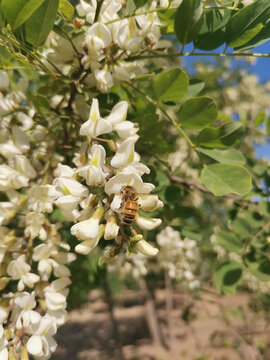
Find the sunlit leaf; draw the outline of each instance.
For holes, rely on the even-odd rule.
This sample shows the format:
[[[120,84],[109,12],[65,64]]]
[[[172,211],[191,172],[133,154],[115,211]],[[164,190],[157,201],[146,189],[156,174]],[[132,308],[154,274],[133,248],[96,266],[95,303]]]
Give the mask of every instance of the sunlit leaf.
[[[7,20],[12,26],[14,30],[25,22],[41,5],[44,1],[45,0],[2,0],[1,8],[4,15]]]
[[[183,0],[178,9],[175,15],[175,23],[174,25],[177,38],[183,45],[187,44],[194,40],[198,34],[202,26],[203,22],[203,11],[202,0]]]
[[[197,150],[202,153],[215,160],[218,162],[227,164],[231,164],[244,165],[245,163],[245,158],[242,153],[234,149],[223,150],[215,149],[210,149],[199,147],[198,146]]]
[[[235,47],[239,47],[247,43],[257,35],[267,23],[270,17],[270,4],[269,0],[259,0],[243,8],[236,13],[230,20],[227,26],[226,31],[226,41],[229,46]]]
[[[185,95],[187,91],[189,82],[186,73],[182,69],[178,68],[173,68],[163,72],[156,76],[154,80],[154,90],[156,97],[163,101],[177,101],[181,99]]]
[[[197,98],[192,98],[187,100],[181,107],[178,114],[178,120],[180,124],[186,127],[196,129],[201,129],[211,124],[216,120],[217,116],[217,108],[216,104],[212,98],[206,97],[199,97]]]
[[[218,196],[222,196],[226,194],[233,193],[242,196],[246,195],[251,189],[251,176],[249,172],[243,167],[238,165],[220,164],[219,163],[210,165],[204,167],[201,173],[201,178],[202,182],[214,195]]]
[[[36,47],[44,43],[53,27],[56,18],[59,2],[59,0],[45,0],[43,3],[32,15],[25,23],[25,27],[26,41],[30,44]]]

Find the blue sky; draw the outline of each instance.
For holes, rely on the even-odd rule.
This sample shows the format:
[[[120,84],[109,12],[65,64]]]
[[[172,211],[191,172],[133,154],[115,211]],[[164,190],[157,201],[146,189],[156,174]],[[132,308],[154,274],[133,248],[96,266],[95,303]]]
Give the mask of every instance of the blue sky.
[[[256,64],[250,66],[250,71],[258,75],[260,82],[264,82],[270,79],[270,58],[257,58]],[[270,141],[266,141],[266,142],[263,146],[259,145],[255,145],[256,150],[256,154],[258,158],[267,157],[270,159]],[[211,61],[212,57],[204,57],[206,56],[200,58],[196,57],[189,57],[185,58],[185,65],[190,72],[191,69],[191,64],[194,60]],[[268,42],[256,48],[254,52],[258,53],[262,53],[269,54],[270,52],[270,42]],[[185,48],[185,52],[188,52],[192,50],[193,46],[187,45]],[[215,50],[214,52],[223,52],[223,47]],[[269,98],[269,109],[270,107],[270,96]]]

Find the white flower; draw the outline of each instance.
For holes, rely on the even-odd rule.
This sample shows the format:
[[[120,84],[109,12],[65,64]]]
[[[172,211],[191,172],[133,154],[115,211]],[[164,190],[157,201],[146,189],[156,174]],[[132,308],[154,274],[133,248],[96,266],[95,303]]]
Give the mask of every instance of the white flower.
[[[151,195],[140,196],[139,199],[139,203],[141,207],[142,210],[147,211],[153,211],[164,206],[163,202],[160,199],[159,201],[158,195],[151,194]]]
[[[146,184],[144,184],[140,176],[136,173],[126,172],[127,173],[121,172],[111,178],[106,184],[105,187],[105,191],[108,195],[115,194],[120,194],[121,190],[124,186],[133,186],[139,194],[140,193],[148,193],[153,189]]]
[[[66,307],[66,298],[68,294],[69,290],[67,286],[71,284],[71,280],[68,278],[62,278],[55,280],[48,286],[44,289],[45,295],[45,301],[46,305],[49,310],[54,311],[64,310]]]
[[[10,140],[8,140],[4,143],[0,144],[0,153],[5,157],[8,159],[11,159],[17,155],[19,155],[21,154],[21,150]]]
[[[3,360],[8,360],[8,352],[7,348],[8,342],[5,338],[4,333],[4,329],[2,325],[0,325],[0,359]]]
[[[44,215],[40,213],[34,212],[29,212],[26,216],[26,222],[25,235],[31,237],[29,238],[33,239],[38,236],[41,240],[45,240],[47,238],[47,234],[45,230],[42,226],[45,222],[46,220]]]
[[[120,168],[133,162],[135,153],[134,149],[135,145],[135,142],[139,139],[138,135],[134,135],[134,136],[128,138],[123,141],[117,149],[117,151],[111,162],[112,167]]]
[[[23,155],[16,155],[14,159],[15,161],[15,166],[17,171],[22,174],[31,179],[35,178],[36,176],[36,172],[34,168],[32,166],[29,160]]]
[[[143,39],[139,34],[138,28],[137,28],[135,19],[133,18],[129,18],[131,19],[121,21],[118,28],[118,32],[117,34],[116,41],[122,49],[124,49],[133,52],[139,51],[142,46]]]
[[[48,184],[46,185],[38,185],[36,184],[31,187],[29,194],[29,204],[31,209],[35,211],[46,212],[52,213],[53,209],[53,204],[56,198],[57,198],[62,195],[61,194],[55,190],[54,186]]]
[[[97,88],[103,93],[107,93],[114,84],[113,78],[111,73],[107,66],[105,66],[101,69],[95,69],[94,71],[94,75],[97,82]]]
[[[85,255],[91,252],[97,245],[100,239],[103,235],[105,230],[105,225],[101,225],[100,224],[99,229],[97,236],[94,238],[89,238],[76,246],[75,249],[76,252],[81,254]]]
[[[130,137],[134,136],[138,131],[140,129],[132,122],[128,121],[124,121],[119,123],[114,126],[114,129],[120,137],[124,139]]]
[[[159,250],[148,243],[143,239],[137,242],[135,246],[135,249],[144,255],[149,256],[154,256],[158,254]]]
[[[6,90],[9,86],[9,79],[8,74],[4,71],[0,70],[0,91]]]
[[[72,196],[73,195],[66,195],[59,198],[55,201],[55,204],[62,210],[67,212],[71,212],[76,209],[80,201],[80,198]]]
[[[96,210],[90,219],[83,221],[80,222],[76,224],[71,227],[71,234],[76,236],[78,239],[83,240],[91,238],[91,239],[96,238],[99,232],[99,223],[102,217],[104,212],[103,207],[102,209],[101,207],[96,209]]]
[[[112,127],[109,121],[104,119],[100,117],[98,100],[97,99],[93,99],[90,111],[89,119],[83,124],[82,125],[80,129],[80,135],[82,135],[90,137],[96,137],[103,134],[110,132],[112,129]]]
[[[88,196],[89,192],[87,188],[74,179],[69,177],[63,177],[56,178],[53,183],[53,185],[57,191],[58,191],[65,195],[71,195],[74,197],[83,198]]]
[[[113,108],[110,114],[106,119],[110,122],[113,128],[119,123],[126,120],[127,113],[128,109],[128,103],[125,101],[120,101],[122,102],[118,102]]]
[[[22,187],[26,187],[28,185],[29,179],[29,178],[24,175],[21,174],[17,171],[6,165],[2,164],[0,166],[0,191],[5,191],[13,189],[18,189]]]
[[[119,226],[117,225],[117,221],[115,216],[111,216],[107,221],[105,228],[104,239],[107,240],[115,239],[118,234],[119,230]]]
[[[36,306],[35,296],[35,292],[30,293],[26,292],[22,292],[17,294],[15,298],[14,303],[22,309],[17,319],[16,323],[16,327],[17,329],[21,329],[23,327],[29,327],[31,323],[32,324],[37,324],[41,320],[41,316],[38,312],[33,310]]]
[[[138,226],[143,230],[152,230],[157,227],[161,224],[162,220],[157,218],[145,218],[138,215],[137,215],[135,220]]]
[[[45,315],[41,319],[39,323],[31,326],[31,333],[33,334],[29,339],[26,346],[29,353],[35,357],[41,357],[44,359],[48,359],[51,355],[51,353],[55,351],[57,345],[55,341],[52,336],[56,333],[56,326],[55,322],[52,318]]]
[[[105,150],[101,145],[94,144],[92,147],[91,151],[90,160],[90,164],[83,167],[78,170],[79,175],[85,178],[86,180],[87,185],[92,186],[96,186],[104,183],[105,178],[106,176],[103,171],[101,166],[105,163],[105,159],[106,155]]]
[[[33,287],[35,283],[39,281],[39,276],[35,274],[30,272],[31,268],[30,265],[25,262],[25,255],[23,254],[24,255],[20,255],[17,259],[10,262],[7,269],[7,273],[15,280],[19,280],[18,285],[18,290],[21,291],[23,290],[25,285],[29,287]]]
[[[91,0],[90,3],[92,4],[90,4],[83,0],[80,0],[80,4],[77,5],[76,8],[78,12],[79,16],[86,16],[86,21],[92,24],[94,21],[96,10],[96,5],[97,7],[96,0]]]
[[[13,126],[12,129],[12,133],[14,144],[23,152],[27,152],[30,148],[30,146],[28,138],[26,134],[17,126]]]
[[[99,23],[95,23],[88,29],[87,34],[85,40],[86,45],[87,43],[89,54],[96,52],[107,47],[111,44],[112,40],[111,33],[109,29],[108,29],[106,25]]]

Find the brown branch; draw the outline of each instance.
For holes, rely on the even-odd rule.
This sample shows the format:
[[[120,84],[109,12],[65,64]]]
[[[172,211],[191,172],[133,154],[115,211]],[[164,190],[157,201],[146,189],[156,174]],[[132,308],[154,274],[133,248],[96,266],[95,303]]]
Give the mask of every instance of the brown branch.
[[[174,175],[169,175],[170,180],[177,183],[185,186],[189,188],[194,188],[202,192],[209,194],[214,195],[209,189],[202,185],[198,183],[193,180],[182,178],[179,177]],[[231,194],[226,194],[222,197],[234,200],[238,202],[244,203],[247,205],[254,204],[258,204],[254,201],[250,200],[246,200],[241,197],[237,195]]]

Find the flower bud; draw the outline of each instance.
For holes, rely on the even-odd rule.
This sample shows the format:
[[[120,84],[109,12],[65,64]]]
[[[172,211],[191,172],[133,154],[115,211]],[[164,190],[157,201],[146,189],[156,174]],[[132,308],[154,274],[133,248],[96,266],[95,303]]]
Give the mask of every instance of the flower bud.
[[[117,225],[117,221],[115,216],[111,216],[108,220],[106,224],[104,236],[105,241],[106,240],[110,240],[115,238],[118,234],[119,230],[119,226]]]
[[[144,240],[142,239],[143,240],[138,241],[135,246],[135,249],[141,253],[147,256],[156,256],[159,251],[158,249],[152,246]]]
[[[114,140],[109,140],[108,143],[109,149],[114,152],[118,151],[117,150],[117,146]]]
[[[1,277],[0,280],[0,291],[5,289],[7,285],[10,280],[10,278],[6,277]]]
[[[137,215],[136,218],[136,222],[141,229],[144,230],[152,230],[157,227],[161,224],[162,220],[157,218],[145,218]]]
[[[141,234],[137,234],[135,235],[131,238],[130,239],[131,244],[132,243],[136,243],[141,240],[143,240],[143,236]]]
[[[163,202],[160,200],[159,199],[157,195],[148,195],[139,198],[139,203],[141,207],[142,210],[147,211],[151,211],[155,210],[164,206]]]
[[[21,360],[29,360],[29,355],[26,347],[24,345],[23,348],[21,350]]]
[[[8,74],[4,71],[1,70],[0,73],[0,91],[5,90],[9,87],[9,79]]]

